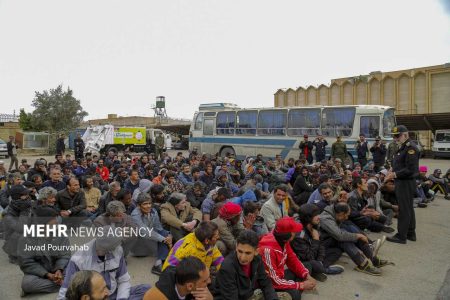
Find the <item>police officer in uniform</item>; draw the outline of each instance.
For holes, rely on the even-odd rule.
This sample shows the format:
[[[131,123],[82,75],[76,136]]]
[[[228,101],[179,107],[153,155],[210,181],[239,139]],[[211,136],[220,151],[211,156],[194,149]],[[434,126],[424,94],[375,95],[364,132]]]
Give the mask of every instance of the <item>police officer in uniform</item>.
[[[319,134],[312,144],[314,145],[316,149],[315,154],[316,158],[316,162],[320,162],[326,158],[326,147],[328,144],[328,142],[324,139],[322,134]]]
[[[393,128],[392,134],[399,144],[399,148],[393,159],[393,172],[388,175],[388,179],[395,179],[395,192],[399,207],[398,220],[398,232],[394,236],[386,238],[388,241],[396,243],[405,244],[407,240],[416,241],[415,226],[416,228],[415,215],[413,205],[413,199],[416,188],[416,179],[419,175],[419,151],[415,144],[410,140],[407,128],[402,125],[400,125]]]

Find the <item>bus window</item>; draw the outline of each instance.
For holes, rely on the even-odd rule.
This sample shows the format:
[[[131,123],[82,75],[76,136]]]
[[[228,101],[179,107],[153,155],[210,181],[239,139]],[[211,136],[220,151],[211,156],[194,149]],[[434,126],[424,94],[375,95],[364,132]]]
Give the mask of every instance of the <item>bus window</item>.
[[[316,136],[320,133],[320,109],[292,109],[289,111],[288,122],[288,135],[295,136],[301,136],[305,134]]]
[[[216,134],[232,135],[234,134],[235,122],[235,112],[233,111],[227,111],[225,112],[221,112],[217,113],[216,122]]]
[[[322,112],[322,134],[325,136],[338,136],[336,135],[345,136],[351,136],[354,122],[355,112],[355,107],[346,107],[344,108],[324,108]]]
[[[256,134],[257,122],[257,111],[241,111],[237,113],[236,134],[247,135],[254,135]]]
[[[203,119],[203,113],[198,113],[198,114],[195,121],[194,130],[200,130],[202,129]]]
[[[286,128],[287,110],[263,110],[259,112],[258,125],[258,135],[286,135]]]
[[[360,119],[360,129],[359,134],[364,134],[366,138],[375,138],[379,135],[379,131],[380,117],[376,116],[361,116]]]
[[[393,129],[396,125],[396,121],[394,113],[394,109],[389,109],[384,113],[383,120],[383,135],[386,137],[390,137]]]
[[[214,121],[214,119],[205,119],[203,125],[203,134],[206,135],[213,135]]]

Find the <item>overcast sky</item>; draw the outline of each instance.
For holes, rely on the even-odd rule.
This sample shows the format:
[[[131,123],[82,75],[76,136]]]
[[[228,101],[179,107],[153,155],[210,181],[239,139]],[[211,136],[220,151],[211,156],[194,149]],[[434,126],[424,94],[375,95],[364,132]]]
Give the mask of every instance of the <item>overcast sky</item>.
[[[367,74],[372,71],[388,71],[433,65],[450,62],[450,0],[378,0],[321,1],[209,0],[170,0],[161,1],[139,0],[130,1],[92,0],[65,1],[61,0],[0,0],[0,113],[12,113],[22,108],[31,113],[34,92],[54,88],[59,84],[70,87],[89,115],[87,119],[104,117],[108,114],[152,116],[151,105],[159,95],[165,95],[169,117],[191,118],[200,103],[215,102],[233,102],[243,107],[273,106],[273,94],[280,88],[327,84],[334,78]]]

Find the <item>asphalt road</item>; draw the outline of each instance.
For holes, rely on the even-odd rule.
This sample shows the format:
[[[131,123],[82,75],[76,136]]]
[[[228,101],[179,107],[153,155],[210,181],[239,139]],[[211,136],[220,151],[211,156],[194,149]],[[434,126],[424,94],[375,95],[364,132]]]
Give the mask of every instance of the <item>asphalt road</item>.
[[[380,256],[394,262],[395,266],[384,266],[382,276],[375,277],[357,272],[353,270],[355,266],[347,256],[343,255],[338,263],[345,267],[345,273],[335,276],[329,276],[325,283],[319,283],[316,291],[311,293],[304,293],[302,299],[308,300],[323,299],[394,299],[404,300],[422,299],[450,299],[450,202],[440,195],[425,209],[416,208],[417,230],[418,241],[402,245],[386,242],[380,250]],[[18,266],[10,264],[4,252],[0,251],[0,300],[19,299],[22,274]],[[141,258],[129,257],[127,262],[133,285],[143,283],[154,283],[158,278],[150,272],[155,258]],[[421,161],[421,165],[427,165],[429,169],[440,168],[445,172],[450,166],[450,160],[437,160],[425,159]],[[30,296],[26,299],[55,299],[56,294]],[[370,233],[370,238],[376,238],[381,234]],[[0,241],[1,246],[4,241]]]

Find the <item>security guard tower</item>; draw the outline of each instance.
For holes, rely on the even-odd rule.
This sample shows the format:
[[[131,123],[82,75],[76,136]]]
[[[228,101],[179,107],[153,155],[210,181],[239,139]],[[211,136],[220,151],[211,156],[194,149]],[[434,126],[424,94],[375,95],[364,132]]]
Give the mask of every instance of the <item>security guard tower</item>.
[[[167,119],[167,114],[165,106],[165,97],[163,96],[157,96],[156,99],[156,104],[151,106],[154,111],[154,115],[155,119],[157,116],[160,120],[163,119]]]

